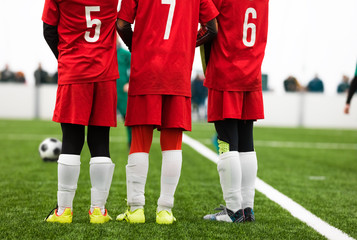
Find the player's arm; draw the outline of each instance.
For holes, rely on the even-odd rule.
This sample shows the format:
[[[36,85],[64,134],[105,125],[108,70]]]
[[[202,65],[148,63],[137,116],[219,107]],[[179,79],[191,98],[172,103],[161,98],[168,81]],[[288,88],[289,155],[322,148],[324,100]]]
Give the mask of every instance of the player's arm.
[[[218,29],[218,25],[216,19],[214,18],[213,20],[209,21],[206,25],[202,26],[201,27],[197,34],[196,47],[200,46],[201,59],[202,63],[203,71],[206,72],[206,67],[207,67],[210,56],[211,47],[213,38],[217,35]]]
[[[351,100],[353,96],[357,89],[357,76],[356,74],[351,82],[351,84],[349,88],[347,97],[346,104],[344,109],[344,113],[347,114],[349,113],[350,105]]]
[[[125,43],[131,53],[132,41],[133,32],[131,28],[131,24],[130,23],[126,21],[121,19],[117,19],[116,25],[117,31],[122,39],[124,43]]]
[[[211,41],[217,34],[218,32],[218,26],[216,18],[213,19],[205,24],[204,26],[203,24],[197,34],[196,45],[196,47]]]
[[[351,81],[351,85],[350,85],[347,98],[346,103],[349,104],[350,104],[352,98],[354,93],[357,91],[357,76],[354,76],[353,80]]]
[[[47,25],[44,21],[43,26],[43,34],[46,41],[54,55],[55,55],[56,59],[58,59],[59,52],[58,51],[58,45],[59,39],[57,26],[53,26],[48,24]]]

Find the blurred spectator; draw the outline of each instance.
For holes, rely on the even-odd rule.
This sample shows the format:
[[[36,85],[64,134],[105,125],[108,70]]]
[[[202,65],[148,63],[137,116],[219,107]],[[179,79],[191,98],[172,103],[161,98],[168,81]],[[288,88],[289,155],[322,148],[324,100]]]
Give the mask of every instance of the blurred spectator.
[[[24,73],[20,71],[18,72],[16,72],[15,77],[15,82],[18,83],[24,83],[26,82]]]
[[[9,65],[7,63],[4,70],[0,72],[0,81],[3,82],[15,82],[15,76],[14,72],[13,72],[9,69]]]
[[[208,94],[208,92],[207,88],[203,86],[204,77],[202,75],[198,74],[197,74],[195,78],[192,82],[191,84],[192,100],[192,109],[193,113],[197,113],[198,120],[200,120],[205,119],[206,115],[205,106],[205,101]]]
[[[268,82],[268,75],[266,74],[262,74],[262,91],[269,91]]]
[[[50,82],[49,76],[47,72],[42,69],[42,66],[40,62],[39,65],[34,74],[35,78],[35,84],[38,85],[48,83]]]
[[[356,63],[356,68],[354,78],[352,80],[348,91],[347,98],[345,106],[344,111],[345,114],[349,114],[351,101],[354,94],[356,93],[357,89],[357,65]]]
[[[339,84],[337,88],[337,93],[344,93],[348,91],[350,85],[349,84],[349,78],[345,75],[343,75],[342,80]]]
[[[319,75],[315,75],[315,76],[308,84],[306,90],[309,92],[322,92],[320,93],[324,92],[324,86],[323,81],[317,76]]]
[[[51,78],[51,83],[56,84],[58,83],[58,72],[56,71]]]
[[[301,91],[302,89],[301,85],[299,83],[295,77],[293,76],[289,76],[288,78],[284,80],[284,88],[286,92],[294,92]]]
[[[131,56],[130,52],[124,49],[121,45],[119,41],[117,43],[117,51],[118,67],[120,79],[117,79],[117,109],[122,117],[125,119],[127,107],[128,90],[129,82],[130,70]],[[127,133],[128,150],[129,148],[130,150],[132,136],[131,129],[131,127],[126,127]]]

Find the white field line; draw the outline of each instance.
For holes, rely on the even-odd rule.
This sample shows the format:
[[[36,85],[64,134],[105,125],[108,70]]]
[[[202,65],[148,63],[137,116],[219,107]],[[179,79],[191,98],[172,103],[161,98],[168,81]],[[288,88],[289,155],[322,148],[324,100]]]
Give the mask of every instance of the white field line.
[[[279,141],[273,141],[259,140],[255,140],[253,145],[260,147],[264,147],[285,148],[293,148],[314,149],[320,149],[341,150],[357,150],[357,144],[351,143],[334,143],[312,142],[301,142]],[[209,139],[205,138],[203,139],[197,139],[201,142],[205,144],[212,144],[212,139]]]
[[[294,148],[318,149],[329,149],[348,150],[357,150],[357,144],[345,143],[331,143],[311,142],[292,142],[272,141],[256,141],[254,142],[255,146],[267,147]]]
[[[289,212],[295,217],[301,221],[305,223],[311,227],[319,233],[328,239],[335,240],[355,240],[351,237],[345,233],[338,229],[330,225],[319,218],[288,197],[278,191],[257,177],[256,186],[256,190],[257,190],[265,195],[270,199],[278,204]],[[199,142],[195,140],[184,134],[183,137],[183,142],[211,161],[217,163],[218,159],[218,155],[214,152]]]

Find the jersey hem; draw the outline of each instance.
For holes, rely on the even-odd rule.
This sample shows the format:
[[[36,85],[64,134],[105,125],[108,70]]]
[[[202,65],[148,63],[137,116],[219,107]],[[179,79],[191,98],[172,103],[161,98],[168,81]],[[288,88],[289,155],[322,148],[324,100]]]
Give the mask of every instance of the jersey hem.
[[[178,96],[182,96],[191,98],[191,94],[183,93],[167,92],[150,92],[152,93],[144,92],[140,92],[138,93],[128,93],[129,96],[134,96],[151,95],[165,95]]]
[[[258,91],[262,91],[262,87],[261,86],[249,88],[250,87],[244,88],[228,88],[230,89],[223,88],[212,86],[210,86],[205,84],[203,85],[209,89],[212,89],[217,91],[226,92],[249,92]]]
[[[114,76],[103,78],[102,80],[99,76],[100,79],[96,78],[89,78],[79,79],[73,78],[70,80],[58,80],[58,85],[76,84],[87,83],[99,82],[110,81],[115,80],[119,78],[119,75],[112,75]]]

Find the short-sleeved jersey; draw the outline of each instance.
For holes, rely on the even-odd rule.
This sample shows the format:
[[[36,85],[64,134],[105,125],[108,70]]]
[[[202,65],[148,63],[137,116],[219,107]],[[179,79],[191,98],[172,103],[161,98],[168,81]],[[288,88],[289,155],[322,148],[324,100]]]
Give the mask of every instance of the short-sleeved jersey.
[[[172,95],[191,96],[191,74],[195,48],[198,26],[198,22],[205,23],[211,20],[217,16],[218,12],[211,0],[123,0],[117,17],[132,24],[135,19],[135,24],[132,42],[132,49],[131,72],[129,84],[129,95],[136,95],[157,94]]]
[[[218,24],[218,33],[212,44],[211,53],[206,72],[205,86],[222,91],[252,91],[261,90],[261,66],[264,56],[267,41],[268,21],[268,0],[213,0],[217,8],[220,13],[217,18]]]
[[[103,1],[91,0],[45,0],[45,2],[42,19],[47,24],[58,27],[59,41],[58,48],[59,52],[58,63],[58,84],[64,84],[94,82],[112,80],[119,78],[116,51],[116,31],[115,27],[117,12],[118,0],[107,0]]]

